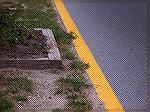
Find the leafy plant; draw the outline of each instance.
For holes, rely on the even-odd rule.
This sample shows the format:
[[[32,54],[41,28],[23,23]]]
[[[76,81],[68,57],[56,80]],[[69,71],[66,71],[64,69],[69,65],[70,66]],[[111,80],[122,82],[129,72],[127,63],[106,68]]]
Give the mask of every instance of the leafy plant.
[[[4,86],[5,88],[6,86],[5,90],[1,91],[0,92],[0,111],[3,112],[10,112],[13,107],[13,100],[11,100],[15,98],[12,98],[15,96],[10,94],[10,93],[14,93],[13,94],[17,93],[19,95],[15,97],[16,100],[19,101],[25,101],[28,99],[24,96],[20,96],[19,93],[22,92],[20,93],[27,92],[31,92],[32,90],[32,81],[28,79],[25,77],[14,77],[6,75],[6,73],[4,73],[0,75],[0,85]],[[9,101],[8,99],[9,97]]]
[[[60,29],[53,29],[53,32],[57,42],[63,44],[71,44],[75,38],[72,34],[73,33],[68,33],[63,30],[64,29],[58,28]]]
[[[60,88],[56,88],[56,90],[54,94],[56,95],[60,94],[64,94],[62,93],[64,92],[62,87],[58,87]]]
[[[23,40],[24,38],[25,35],[26,37],[26,31],[24,30],[27,30],[23,28],[25,27],[19,27],[21,26],[17,25],[15,19],[16,21],[17,12],[18,14],[17,10],[11,10],[7,7],[0,6],[0,22],[1,26],[0,31],[0,37],[1,41],[8,42],[6,41],[11,42],[18,42]]]
[[[92,108],[91,103],[81,96],[73,95],[71,95],[67,97],[68,101],[68,105],[72,107],[76,112],[82,112],[80,111],[86,112],[90,111]]]
[[[27,101],[27,98],[24,96],[17,96],[14,98],[18,101]]]
[[[15,93],[21,90],[26,90],[24,91],[31,92],[32,90],[32,81],[24,77],[19,77],[21,78],[13,78],[12,81],[13,79],[12,85],[9,85],[9,91],[12,91],[10,92]]]
[[[62,57],[66,59],[73,60],[77,59],[74,54],[75,53],[73,53],[67,48],[63,48],[62,51],[63,56]]]
[[[64,112],[64,110],[62,109],[55,108],[57,109],[53,109],[52,112]]]
[[[70,68],[74,69],[78,69],[82,70],[87,69],[90,67],[88,63],[82,62],[83,61],[74,60],[74,61],[70,63]]]
[[[68,90],[73,91],[78,91],[78,92],[82,90],[80,89],[84,88],[82,87],[87,85],[87,81],[82,78],[75,76],[69,76],[65,78],[63,78],[63,77],[58,79],[59,83],[60,81],[61,83],[62,88],[66,89],[65,88],[67,89],[63,91],[68,91],[66,90],[70,91]]]
[[[8,90],[13,93],[15,93],[21,90],[24,90],[28,92],[32,92],[32,81],[28,79],[25,77],[10,77],[1,75],[0,78],[1,83],[0,81],[0,83],[4,85],[7,85],[8,86]]]
[[[5,111],[9,112],[12,108],[13,106],[12,102],[11,102],[4,96],[0,93],[0,108],[1,112],[7,112]]]

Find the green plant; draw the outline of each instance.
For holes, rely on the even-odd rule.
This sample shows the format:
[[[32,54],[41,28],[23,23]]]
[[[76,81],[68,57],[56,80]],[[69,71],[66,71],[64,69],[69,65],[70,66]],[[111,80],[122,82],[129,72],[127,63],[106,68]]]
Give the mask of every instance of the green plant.
[[[72,43],[73,39],[75,39],[72,33],[68,33],[62,29],[57,21],[56,16],[57,15],[54,9],[53,10],[53,5],[49,2],[45,0],[41,1],[42,0],[28,0],[26,1],[18,1],[18,5],[17,3],[15,6],[17,9],[13,11],[10,11],[5,8],[2,7],[0,11],[0,22],[3,27],[1,27],[1,38],[2,38],[6,39],[4,41],[16,42],[20,41],[24,41],[24,37],[26,37],[30,32],[26,29],[31,28],[39,27],[42,28],[50,28],[53,32],[57,42],[59,43],[70,44]],[[28,6],[27,7],[26,9],[20,4],[24,3]],[[46,11],[41,10],[46,6],[48,8],[50,9]]]
[[[73,91],[75,91],[80,92],[83,87],[87,85],[87,81],[80,77],[74,76],[69,76],[65,78],[62,77],[57,80],[62,83],[61,84],[61,85],[63,89],[66,89],[63,91],[68,91],[66,90],[70,91],[68,90]]]
[[[12,102],[9,101],[5,96],[1,95],[0,96],[0,111],[3,112],[7,112],[5,111],[9,112],[12,108],[13,106]]]
[[[4,75],[0,75],[0,83],[3,84],[4,80]]]
[[[64,110],[62,109],[55,108],[57,109],[53,109],[52,112],[64,112]]]
[[[82,70],[87,69],[90,67],[88,63],[82,62],[83,61],[74,60],[74,61],[70,63],[70,68],[74,69],[78,69]]]
[[[74,54],[75,53],[73,53],[67,48],[63,48],[62,50],[63,58],[71,60],[73,60],[77,59]]]
[[[8,87],[9,92],[14,93],[16,93],[21,90],[24,90],[28,92],[32,92],[32,81],[28,79],[25,77],[13,77],[1,75],[0,78],[0,84],[7,85]]]
[[[56,88],[56,90],[54,94],[56,95],[60,94],[64,94],[62,93],[64,92],[62,87],[58,87],[60,88]]]
[[[72,44],[72,43],[75,38],[72,34],[73,33],[68,33],[63,30],[64,29],[58,28],[54,28],[56,29],[52,29],[57,42],[63,44]]]
[[[12,81],[13,79],[12,85],[7,86],[9,87],[10,92],[15,93],[21,90],[24,90],[28,92],[32,92],[32,81],[24,77],[21,77],[17,78],[13,78]]]
[[[15,21],[18,14],[18,11],[16,10],[11,10],[7,7],[0,6],[0,22],[1,26],[0,31],[0,40],[3,42],[11,42],[9,43],[22,41],[24,40],[24,36],[26,36],[26,29],[23,28],[25,27],[21,27],[15,23],[17,22]]]
[[[6,74],[8,73],[4,73],[0,75],[0,85],[4,86],[5,88],[5,90],[1,91],[0,92],[0,111],[3,112],[10,112],[13,107],[13,100],[11,100],[15,97],[13,97],[14,95],[9,94],[11,93],[15,94],[15,93],[19,94],[21,91],[21,93],[26,92],[31,92],[32,90],[32,81],[28,79],[25,77],[13,77]],[[28,99],[24,96],[17,96],[14,98],[18,101],[25,101]],[[9,97],[9,101],[8,99]]]
[[[82,97],[84,96],[71,95],[67,97],[68,101],[68,105],[72,107],[76,112],[82,112],[80,111],[86,112],[90,111],[92,108],[91,103],[87,100],[84,98]]]
[[[14,98],[18,101],[27,101],[27,97],[25,96],[17,96]]]
[[[53,12],[50,12],[51,17],[56,17],[57,16],[56,12],[52,11]]]

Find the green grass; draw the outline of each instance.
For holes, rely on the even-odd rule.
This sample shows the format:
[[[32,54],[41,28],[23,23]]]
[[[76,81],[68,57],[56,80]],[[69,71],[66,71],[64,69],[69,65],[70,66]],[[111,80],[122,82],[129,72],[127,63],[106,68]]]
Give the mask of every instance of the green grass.
[[[25,96],[17,96],[14,98],[18,101],[27,101],[27,97]]]
[[[47,1],[49,0],[42,0],[44,1],[38,0],[38,2],[35,0],[31,1],[33,0],[28,0],[21,3],[25,3],[28,7],[27,9],[23,10],[23,13],[21,10],[19,17],[22,18],[22,21],[17,21],[17,24],[21,26],[24,26],[28,28],[34,28],[38,27],[43,28],[50,28],[53,32],[57,42],[60,43],[67,44],[71,44],[73,40],[74,39],[75,39],[73,35],[71,33],[67,33],[67,32],[63,30],[57,22],[56,17],[57,15],[53,8],[52,4]],[[41,8],[42,10],[45,5],[48,9],[46,12],[42,11]],[[17,6],[20,7],[20,10],[24,9],[22,8],[24,7]]]
[[[0,78],[0,84],[8,86],[7,87],[9,92],[14,93],[18,92],[22,90],[26,91],[27,92],[32,92],[32,81],[28,79],[25,77],[10,77],[1,75]]]
[[[16,23],[21,26],[24,26],[28,28],[38,28],[36,27],[45,28],[52,28],[56,26],[58,24],[53,20],[51,18],[51,13],[48,13],[40,10],[40,8],[39,8],[35,5],[29,5],[27,9],[26,9],[22,11],[24,12],[20,11],[21,14],[19,14],[18,18],[21,18],[21,20],[18,19],[18,21]]]
[[[72,33],[68,33],[62,29],[58,23],[57,24],[56,15],[57,15],[52,6],[49,0],[17,0],[19,4],[16,5],[18,13],[16,18],[14,22],[17,27],[27,29],[27,35],[30,31],[32,33],[30,29],[39,27],[42,28],[50,28],[53,32],[55,38],[58,44],[62,44],[67,45],[72,43],[75,38]],[[32,81],[26,78],[22,77],[15,78],[11,77],[1,77],[0,75],[0,84],[7,86],[7,92],[15,94],[20,92],[21,91],[32,92]],[[70,76],[68,77],[59,79],[60,83],[60,87],[58,93],[69,93],[74,94],[74,92],[82,92],[83,87],[86,85],[86,81],[78,77],[74,76]],[[69,66],[73,69],[86,69],[90,66],[89,65],[81,61],[77,61],[75,56],[71,51],[66,48],[66,49],[63,50],[63,57],[74,61]],[[83,110],[86,106],[87,108],[87,102],[86,104],[85,100],[81,97],[70,96],[67,98],[72,107],[78,110]],[[15,99],[19,101],[20,100],[24,100],[26,99],[22,96],[16,96]],[[13,37],[16,41],[15,35],[17,34],[11,33],[7,33],[10,34],[5,36],[8,37]],[[27,7],[27,9],[25,9],[20,5],[24,2]],[[48,10],[46,11],[40,10],[47,6]],[[11,105],[7,105],[8,109],[11,108]],[[5,100],[6,104],[10,102]],[[24,37],[26,34],[23,34]],[[59,108],[58,110],[55,111],[59,111]],[[12,20],[11,23],[13,23]],[[20,37],[17,38],[20,39]]]
[[[73,69],[78,69],[82,70],[87,69],[90,67],[89,64],[78,60],[74,60],[74,61],[70,63],[70,68]]]
[[[57,87],[54,93],[54,95],[57,95],[65,93],[64,92],[63,88],[60,86],[58,89]]]
[[[52,112],[66,112],[62,109],[61,109],[55,108],[57,109],[53,109]]]
[[[62,57],[69,60],[73,60],[77,59],[77,58],[73,52],[71,51],[69,51],[71,50],[67,48],[63,48],[62,51]]]
[[[22,90],[26,91],[27,92],[32,92],[32,81],[28,79],[25,77],[9,77],[1,75],[0,78],[0,82],[1,80],[0,84],[7,85],[8,87],[8,91],[12,93],[16,93]]]
[[[82,97],[84,96],[71,95],[67,97],[68,101],[68,105],[72,107],[74,110],[74,111],[79,112],[87,112],[91,110],[92,108],[91,103],[87,100],[84,98]]]
[[[26,33],[24,27],[21,27],[15,24],[17,23],[15,22],[16,18],[18,12],[16,10],[12,11],[13,10],[8,10],[8,8],[1,6],[0,7],[0,21],[1,25],[0,32],[0,41],[8,42],[10,43],[14,43],[15,41],[15,43],[23,40],[25,35],[26,35]]]
[[[14,100],[12,99],[16,99],[18,101],[25,101],[28,99],[24,96],[20,96],[19,94],[21,93],[32,92],[32,81],[28,79],[25,77],[17,77],[7,76],[7,74],[2,74],[4,75],[0,75],[0,86],[5,87],[5,90],[1,91],[0,92],[0,111],[4,112],[8,112],[11,111],[12,107],[13,109],[13,104]],[[16,95],[16,92],[18,96],[14,96]],[[14,95],[11,95],[12,94]]]
[[[67,77],[66,78],[62,77],[58,79],[58,83],[59,81],[61,83],[61,87],[65,90],[62,91],[72,91],[73,93],[73,91],[77,92],[81,92],[81,91],[84,87],[88,85],[86,80],[85,79],[78,76],[75,76],[71,75]]]
[[[55,28],[51,30],[53,31],[56,41],[61,44],[72,44],[72,43],[75,38],[71,33],[68,33],[61,29],[57,29]]]
[[[5,95],[4,93],[0,92],[0,111],[3,112],[10,112],[13,107],[13,103],[10,101],[8,99]]]
[[[46,0],[17,0],[18,4],[17,4],[13,6],[17,8],[17,11],[14,11],[13,18],[12,16],[6,17],[4,16],[2,21],[6,21],[6,23],[8,23],[4,30],[1,30],[1,35],[0,35],[2,38],[4,34],[6,39],[3,41],[10,40],[11,42],[14,41],[21,41],[30,33],[31,33],[30,29],[35,28],[49,28],[53,31],[55,39],[56,38],[57,43],[71,44],[74,38],[74,36],[70,33],[68,33],[61,28],[57,21],[56,17],[57,15],[50,1]],[[18,35],[16,31],[16,30],[20,29],[22,30],[21,34]],[[23,2],[27,7],[26,9],[22,6]],[[27,34],[23,34],[24,32],[22,31],[26,31]],[[14,28],[16,28],[15,30],[14,32]],[[10,27],[14,26],[13,27],[13,28]],[[1,14],[1,9],[0,12]],[[8,12],[3,12],[6,13]],[[5,24],[4,26],[6,26]]]

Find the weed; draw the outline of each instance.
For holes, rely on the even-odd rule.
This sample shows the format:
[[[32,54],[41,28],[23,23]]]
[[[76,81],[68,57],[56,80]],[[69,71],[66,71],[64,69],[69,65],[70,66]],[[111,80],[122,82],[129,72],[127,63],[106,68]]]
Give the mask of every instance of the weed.
[[[66,59],[73,60],[77,59],[74,54],[74,53],[71,52],[68,48],[64,48],[63,50],[62,48],[62,52],[63,56],[62,57]]]
[[[64,90],[64,91],[68,91],[66,90],[71,91],[80,92],[83,87],[87,85],[87,81],[82,78],[75,76],[69,76],[66,78],[62,78],[64,77],[59,78],[59,80],[57,81],[61,82],[61,85]]]
[[[62,29],[59,25],[59,23],[57,23],[56,16],[57,15],[51,3],[44,1],[35,2],[35,0],[32,1],[32,3],[30,0],[26,1],[26,3],[28,7],[27,9],[23,9],[23,6],[22,8],[18,5],[21,5],[21,3],[17,5],[19,6],[16,7],[20,7],[19,9],[21,10],[18,10],[20,14],[18,14],[17,18],[21,18],[21,20],[18,19],[16,22],[16,25],[23,26],[25,26],[27,28],[33,28],[37,27],[44,28],[50,28],[53,32],[57,42],[59,43],[70,44],[72,43],[73,39],[75,39],[73,35],[71,34],[73,33],[68,33]],[[49,10],[45,12],[44,12],[40,9],[44,8],[43,5],[44,3],[45,5],[45,6],[49,8]]]
[[[31,92],[32,90],[32,81],[28,79],[25,77],[15,77],[7,76],[6,74],[2,74],[1,76],[0,74],[0,84],[6,87],[6,89],[2,91],[0,91],[0,111],[4,112],[8,112],[12,110],[10,109],[13,108],[13,101],[10,101],[6,98],[12,99],[13,97],[14,96],[10,95],[10,93],[14,93],[13,94],[21,92]],[[28,99],[24,96],[17,96],[14,98],[18,101],[25,101]]]
[[[63,88],[59,87],[60,88],[57,88],[54,94],[57,95],[59,94],[63,94],[64,90],[63,92]]]
[[[0,40],[4,42],[8,42],[11,43],[18,42],[24,40],[24,36],[26,36],[26,34],[27,34],[25,29],[23,28],[25,27],[21,27],[15,23],[17,22],[15,21],[18,14],[17,10],[11,10],[7,7],[2,7],[1,5],[0,10],[0,21],[1,25],[0,32]]]
[[[82,97],[84,96],[71,95],[67,97],[68,101],[68,105],[72,107],[76,112],[82,112],[80,111],[87,112],[87,110],[91,110],[92,108],[91,103],[84,98]]]
[[[86,63],[81,61],[75,60],[74,61],[70,63],[70,68],[74,69],[78,69],[82,70],[87,69],[90,67],[89,64]]]
[[[17,96],[14,98],[18,101],[27,101],[27,97],[23,96]]]
[[[57,42],[63,44],[71,44],[75,38],[71,33],[68,33],[63,30],[64,29],[56,29],[58,30],[53,30],[53,32]]]
[[[16,93],[20,91],[20,90],[24,90],[28,92],[32,92],[32,81],[28,79],[25,77],[16,77],[18,78],[14,77],[10,77],[1,75],[0,78],[0,83],[4,85],[7,85],[8,87],[9,92],[14,93]]]
[[[13,93],[15,92],[15,93],[21,90],[24,90],[28,92],[32,92],[32,81],[24,77],[19,77],[21,78],[13,78],[12,81],[13,79],[12,85],[9,86],[9,90]]]
[[[62,109],[55,108],[57,109],[53,109],[52,112],[64,112],[64,110]]]
[[[0,108],[1,112],[7,112],[5,111],[9,112],[12,108],[13,106],[12,102],[9,101],[5,96],[1,94],[0,97]]]

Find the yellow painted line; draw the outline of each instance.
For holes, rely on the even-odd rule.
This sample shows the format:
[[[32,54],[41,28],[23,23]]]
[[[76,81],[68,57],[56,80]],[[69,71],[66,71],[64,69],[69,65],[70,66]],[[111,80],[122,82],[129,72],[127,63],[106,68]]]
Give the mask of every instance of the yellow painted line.
[[[96,90],[97,95],[100,100],[104,102],[104,107],[110,112],[124,112],[124,108],[123,107],[119,101],[115,93],[111,87],[111,86],[108,82],[99,66],[94,58],[82,36],[76,25],[68,12],[62,0],[54,0],[54,2],[58,11],[65,26],[67,30],[67,32],[74,32],[76,34],[77,38],[74,40],[75,48],[78,54],[82,61],[84,61],[90,64],[90,68],[87,70],[86,71],[94,86]]]

